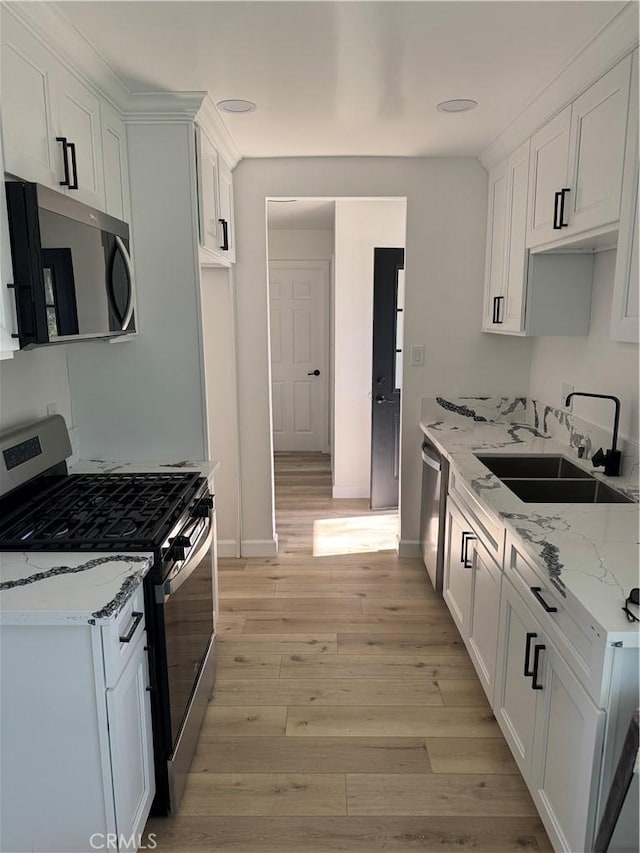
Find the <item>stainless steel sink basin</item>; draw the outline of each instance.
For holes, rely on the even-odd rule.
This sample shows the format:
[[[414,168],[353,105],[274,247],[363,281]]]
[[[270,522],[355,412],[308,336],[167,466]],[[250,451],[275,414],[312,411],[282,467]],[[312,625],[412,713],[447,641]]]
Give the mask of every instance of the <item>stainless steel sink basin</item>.
[[[632,499],[596,479],[590,477],[586,479],[513,479],[505,478],[501,481],[524,502],[557,503],[598,503],[602,504],[621,503],[634,503]]]
[[[493,473],[501,479],[506,478],[517,478],[536,479],[540,478],[567,479],[593,479],[590,474],[574,464],[563,456],[543,455],[518,455],[505,454],[501,455],[477,455],[478,459]]]

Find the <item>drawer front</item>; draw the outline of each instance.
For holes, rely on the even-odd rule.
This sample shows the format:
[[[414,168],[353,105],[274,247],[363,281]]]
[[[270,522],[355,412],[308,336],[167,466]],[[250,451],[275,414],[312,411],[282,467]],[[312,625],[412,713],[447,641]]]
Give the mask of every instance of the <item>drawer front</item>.
[[[105,673],[106,688],[114,687],[123,670],[137,645],[137,642],[145,630],[143,585],[141,583],[113,623],[102,627],[102,638]]]
[[[450,474],[449,491],[454,495],[465,515],[475,528],[483,544],[497,563],[501,566],[503,562],[505,529],[503,525],[490,514],[481,504],[452,466]]]
[[[507,537],[507,558],[505,562],[505,570],[524,599],[540,621],[545,629],[553,631],[555,641],[562,646],[562,653],[573,662],[583,684],[589,686],[595,650],[593,641],[586,631],[567,610],[566,600],[549,581],[544,581],[540,575],[520,552],[509,537]]]

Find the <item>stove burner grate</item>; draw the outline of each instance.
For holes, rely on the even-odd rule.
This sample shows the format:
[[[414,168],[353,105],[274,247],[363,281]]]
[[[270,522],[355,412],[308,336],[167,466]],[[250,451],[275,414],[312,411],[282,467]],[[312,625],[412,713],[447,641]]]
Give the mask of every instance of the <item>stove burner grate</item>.
[[[57,478],[53,484],[49,481],[40,493],[31,493],[23,503],[14,499],[10,504],[4,499],[0,509],[0,550],[111,550],[125,541],[131,549],[154,548],[161,544],[175,521],[192,500],[202,481],[197,473],[162,473],[158,474],[77,474]]]

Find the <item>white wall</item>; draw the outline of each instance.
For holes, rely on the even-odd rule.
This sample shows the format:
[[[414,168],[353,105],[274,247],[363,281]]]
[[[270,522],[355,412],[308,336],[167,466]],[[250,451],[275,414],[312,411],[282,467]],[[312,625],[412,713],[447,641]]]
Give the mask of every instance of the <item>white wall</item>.
[[[639,391],[638,345],[615,342],[610,339],[610,322],[616,254],[615,249],[595,255],[590,332],[587,337],[537,338],[533,346],[529,390],[529,396],[559,407],[561,402],[561,384],[565,382],[573,385],[577,391],[611,394],[619,397],[621,401],[620,433],[637,442],[639,431],[638,419]],[[606,428],[611,428],[613,417],[613,406],[612,402],[575,398],[573,412],[577,416]]]
[[[46,416],[48,403],[55,403],[59,414],[64,417],[68,427],[72,426],[71,398],[67,366],[67,346],[59,345],[15,353],[14,358],[0,361],[0,431],[10,428],[18,424],[34,420]],[[83,347],[84,343],[78,342],[70,346]]]
[[[132,246],[137,288],[137,337],[113,344],[89,343],[69,347],[69,363],[75,423],[80,432],[80,452],[86,458],[181,461],[207,458],[206,446],[199,303],[200,298],[195,189],[195,153],[192,123],[187,122],[165,123],[131,124],[127,128],[132,214]]]
[[[334,230],[304,229],[274,229],[270,228],[268,234],[269,260],[329,260],[333,254],[334,238]]]
[[[370,493],[371,453],[371,397],[374,247],[405,248],[406,203],[404,199],[382,200],[336,200],[335,239],[334,380],[335,384],[334,425],[333,496],[337,498],[368,498]]]
[[[425,395],[479,393],[526,394],[530,363],[530,341],[481,333],[487,182],[486,172],[475,159],[363,158],[278,158],[242,160],[234,172],[237,246],[236,282],[238,339],[238,369],[243,541],[274,543],[269,372],[265,198],[295,196],[325,197],[407,197],[405,346],[425,344],[425,367],[412,369],[405,363],[402,414],[401,511],[403,540],[417,543],[420,499],[419,424],[420,398]]]

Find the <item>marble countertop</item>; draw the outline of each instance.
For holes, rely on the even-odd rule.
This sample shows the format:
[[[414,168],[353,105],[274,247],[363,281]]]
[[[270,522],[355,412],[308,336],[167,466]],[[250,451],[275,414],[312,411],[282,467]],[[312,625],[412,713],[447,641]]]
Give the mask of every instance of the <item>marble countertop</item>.
[[[100,552],[1,552],[0,557],[0,625],[15,625],[106,624],[114,620],[133,594],[153,564],[153,553],[119,554]]]
[[[183,461],[172,463],[163,463],[156,461],[140,461],[136,462],[120,461],[111,461],[94,459],[80,460],[71,467],[69,473],[74,474],[108,473],[187,473],[197,471],[208,480],[209,486],[213,487],[214,476],[219,467],[219,461]]]
[[[596,477],[634,499],[636,504],[524,503],[485,466],[475,454],[556,454],[565,456],[589,473],[594,473],[591,463],[580,460],[564,445],[527,424],[504,422],[461,422],[460,418],[447,419],[444,412],[444,418],[420,420],[421,429],[446,457],[474,494],[515,536],[524,553],[530,557],[541,573],[566,598],[575,600],[598,624],[610,642],[623,642],[625,646],[640,646],[638,623],[629,623],[621,608],[631,588],[639,585],[639,527],[638,482],[627,478],[612,478],[596,473]]]
[[[78,623],[105,624],[113,620],[133,594],[152,565],[153,553],[65,552],[0,552],[0,624],[9,625],[27,624],[46,625]],[[214,475],[219,466],[218,462],[188,461],[176,463],[81,460],[70,468],[70,474],[109,473],[197,472],[206,477],[212,488]]]

